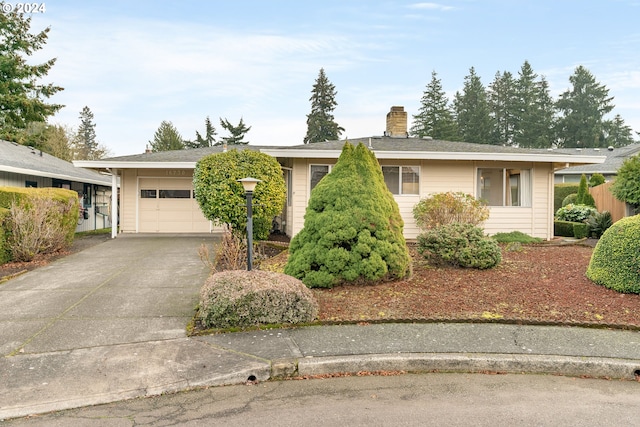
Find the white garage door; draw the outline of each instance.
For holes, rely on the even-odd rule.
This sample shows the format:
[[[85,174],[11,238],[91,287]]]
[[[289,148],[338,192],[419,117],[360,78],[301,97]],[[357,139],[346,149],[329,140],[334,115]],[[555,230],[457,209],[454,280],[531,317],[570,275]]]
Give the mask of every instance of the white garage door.
[[[193,197],[192,182],[191,178],[139,178],[138,185],[138,232],[182,233],[195,232],[211,232],[211,223],[205,218],[200,209],[197,202]]]

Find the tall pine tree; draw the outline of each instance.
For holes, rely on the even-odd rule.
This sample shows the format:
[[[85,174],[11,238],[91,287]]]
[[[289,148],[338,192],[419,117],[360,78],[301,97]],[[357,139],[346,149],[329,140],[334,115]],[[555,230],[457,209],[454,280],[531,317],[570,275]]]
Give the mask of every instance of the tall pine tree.
[[[515,82],[512,74],[505,70],[503,73],[497,72],[494,81],[489,85],[488,98],[488,103],[494,123],[493,142],[499,145],[513,145],[516,118],[515,113]]]
[[[622,147],[634,143],[633,132],[631,128],[627,125],[618,113],[612,120],[605,121],[604,125],[605,141],[605,146]]]
[[[26,133],[27,126],[32,122],[46,122],[47,118],[54,115],[63,105],[46,103],[45,100],[64,88],[51,84],[43,84],[38,81],[47,75],[57,59],[53,58],[41,64],[33,65],[28,64],[26,58],[43,48],[48,37],[49,27],[36,34],[30,34],[31,17],[25,18],[24,14],[16,12],[17,8],[13,8],[11,12],[0,12],[0,138],[23,143],[29,143]],[[4,8],[8,3],[1,1],[0,5]]]
[[[96,139],[96,134],[95,129],[96,125],[93,121],[94,119],[94,115],[91,111],[88,106],[85,106],[80,113],[79,117],[80,121],[80,125],[73,140],[72,147],[74,154],[74,159],[79,160],[95,160],[99,158],[95,155],[98,148],[98,143]]]
[[[430,136],[435,139],[448,140],[457,140],[458,136],[455,121],[449,105],[449,101],[442,87],[441,81],[437,76],[436,72],[432,71],[431,81],[426,87],[421,100],[421,104],[418,114],[413,116],[414,121],[410,131],[411,136],[419,138]]]
[[[468,142],[486,144],[490,144],[494,141],[493,137],[494,127],[489,108],[487,98],[487,94],[479,76],[475,72],[475,68],[471,66],[469,74],[464,79],[463,93],[457,92],[454,99],[454,109],[459,133],[463,141]]]
[[[572,87],[561,94],[556,104],[561,116],[558,122],[559,146],[567,148],[590,148],[606,146],[604,131],[604,116],[615,108],[612,103],[613,97],[609,97],[609,91],[605,85],[598,83],[593,75],[584,66],[578,66],[573,74],[569,79]]]
[[[153,140],[149,141],[152,152],[178,150],[184,149],[184,142],[181,136],[173,124],[169,121],[162,121],[157,131],[155,132]]]
[[[515,83],[515,104],[514,109],[515,119],[515,126],[513,138],[513,145],[524,148],[551,148],[555,142],[554,132],[555,110],[554,102],[550,94],[548,83],[543,77],[539,77],[533,70],[529,62],[525,61],[520,69],[518,78]]]
[[[215,128],[212,124],[208,115],[205,120],[205,134],[204,138],[196,129],[196,137],[195,141],[184,141],[185,147],[188,148],[198,148],[211,147],[217,144],[215,138],[216,132]]]
[[[216,144],[217,145],[227,144],[230,145],[244,145],[248,144],[248,141],[243,141],[246,134],[252,127],[247,127],[242,118],[240,119],[239,124],[235,126],[226,119],[220,119],[221,126],[228,132],[229,132],[229,136],[223,137],[221,141]]]
[[[309,100],[311,101],[311,113],[307,115],[307,132],[303,141],[305,144],[325,141],[330,140],[338,140],[344,129],[337,124],[332,113],[337,105],[335,98],[337,94],[335,87],[326,76],[323,68],[321,68],[318,76],[312,90],[312,94]]]

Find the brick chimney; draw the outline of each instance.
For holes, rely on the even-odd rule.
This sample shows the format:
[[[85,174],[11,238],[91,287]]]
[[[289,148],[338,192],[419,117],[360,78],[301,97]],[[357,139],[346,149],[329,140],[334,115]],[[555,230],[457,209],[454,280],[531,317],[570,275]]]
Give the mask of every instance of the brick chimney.
[[[386,117],[386,129],[385,136],[394,137],[400,137],[405,138],[408,136],[407,127],[407,112],[405,112],[403,106],[392,106],[390,111]]]

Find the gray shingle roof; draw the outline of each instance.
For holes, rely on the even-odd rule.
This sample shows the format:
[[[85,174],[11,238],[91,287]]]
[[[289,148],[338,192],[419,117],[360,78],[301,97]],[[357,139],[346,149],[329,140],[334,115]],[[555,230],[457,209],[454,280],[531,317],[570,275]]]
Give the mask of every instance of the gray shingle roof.
[[[635,143],[627,146],[611,149],[613,150],[603,149],[583,149],[579,150],[575,149],[559,149],[554,151],[563,152],[572,152],[584,154],[591,154],[595,155],[606,156],[605,162],[600,164],[595,164],[576,166],[563,169],[556,172],[556,174],[589,174],[593,173],[610,174],[615,174],[622,164],[624,160],[635,155],[640,154],[640,143]]]
[[[68,180],[77,182],[90,183],[109,186],[111,185],[111,177],[100,174],[92,170],[74,167],[73,164],[30,147],[11,142],[0,140],[0,171]]]
[[[223,152],[223,146],[215,146],[211,147],[179,150],[153,152],[102,159],[106,161],[123,162],[196,162],[201,158],[207,155],[217,153]],[[244,150],[246,149],[258,151],[265,148],[276,148],[274,147],[248,145],[233,145],[228,147],[229,150],[233,149]]]

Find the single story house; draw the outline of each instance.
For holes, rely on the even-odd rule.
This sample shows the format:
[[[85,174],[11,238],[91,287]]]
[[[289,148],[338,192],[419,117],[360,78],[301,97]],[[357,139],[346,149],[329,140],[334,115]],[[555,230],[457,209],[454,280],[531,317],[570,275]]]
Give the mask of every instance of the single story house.
[[[77,192],[82,210],[77,232],[111,227],[111,200],[113,184],[112,177],[99,173],[94,170],[74,167],[71,163],[30,147],[11,142],[0,140],[0,186],[17,187],[49,187],[70,189]]]
[[[556,171],[555,176],[555,183],[578,183],[584,173],[588,180],[593,174],[597,173],[602,174],[607,182],[613,180],[617,174],[618,169],[627,158],[640,154],[640,143],[635,143],[627,146],[615,148],[613,147],[604,148],[564,149],[557,149],[556,152],[563,153],[571,153],[573,152],[586,155],[598,155],[605,156],[605,161],[602,163],[578,165],[569,167]]]
[[[237,148],[258,150],[277,158],[282,167],[287,189],[287,201],[279,220],[282,229],[290,238],[300,231],[304,224],[304,215],[311,191],[323,176],[329,173],[336,162],[345,143],[364,143],[374,152],[381,166],[387,185],[395,197],[405,222],[404,234],[407,239],[414,239],[419,233],[411,209],[420,199],[434,193],[450,191],[461,191],[486,200],[490,208],[490,217],[484,225],[488,234],[518,230],[533,236],[549,239],[553,237],[553,208],[554,174],[557,170],[575,165],[602,163],[606,157],[574,152],[566,154],[547,150],[537,150],[407,137],[407,114],[402,107],[392,107],[387,116],[385,133],[379,136],[292,146],[243,146]],[[75,161],[74,165],[106,171],[121,179],[120,209],[120,233],[161,232],[209,232],[215,229],[203,216],[193,196],[192,178],[196,162],[205,155],[222,152],[225,147],[218,146],[209,148],[149,153],[92,161]]]

